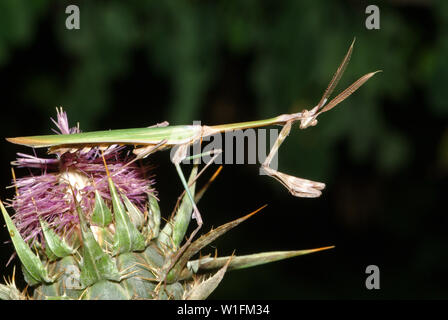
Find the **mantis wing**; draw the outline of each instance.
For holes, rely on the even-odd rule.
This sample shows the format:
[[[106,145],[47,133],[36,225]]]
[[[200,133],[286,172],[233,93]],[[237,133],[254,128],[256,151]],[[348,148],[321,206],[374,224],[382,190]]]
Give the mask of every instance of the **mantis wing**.
[[[125,129],[98,131],[73,134],[49,135],[22,137],[10,138],[6,138],[7,141],[18,144],[36,148],[48,147],[71,146],[79,147],[97,145],[125,144],[136,145],[151,145],[156,144],[165,139],[167,145],[174,145],[188,143],[195,140],[201,133],[201,126],[186,125],[188,126],[177,126],[161,127],[143,128]]]

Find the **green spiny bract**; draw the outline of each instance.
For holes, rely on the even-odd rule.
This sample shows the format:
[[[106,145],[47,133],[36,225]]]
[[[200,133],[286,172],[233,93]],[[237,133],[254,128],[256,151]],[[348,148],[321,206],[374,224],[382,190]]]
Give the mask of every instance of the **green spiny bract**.
[[[79,205],[77,206],[80,229],[70,238],[62,238],[41,220],[45,241],[45,248],[36,243],[33,251],[22,238],[3,205],[0,203],[2,213],[18,256],[22,264],[22,270],[26,281],[33,289],[32,298],[37,299],[203,299],[208,297],[218,285],[227,270],[244,268],[313,252],[325,248],[296,251],[270,252],[243,256],[215,257],[205,256],[195,260],[191,260],[201,249],[223,234],[248,218],[255,212],[221,226],[200,237],[186,248],[179,257],[178,252],[191,216],[191,205],[188,198],[184,196],[174,217],[166,223],[163,229],[159,228],[161,216],[157,200],[152,194],[148,194],[147,210],[142,212],[114,187],[112,179],[108,178],[111,192],[112,208],[108,207],[104,199],[96,193],[95,206],[89,220]],[[0,299],[26,299],[27,295],[17,289],[13,280],[0,286]],[[195,179],[198,167],[194,167],[190,179],[190,183]],[[190,190],[194,193],[194,182]]]

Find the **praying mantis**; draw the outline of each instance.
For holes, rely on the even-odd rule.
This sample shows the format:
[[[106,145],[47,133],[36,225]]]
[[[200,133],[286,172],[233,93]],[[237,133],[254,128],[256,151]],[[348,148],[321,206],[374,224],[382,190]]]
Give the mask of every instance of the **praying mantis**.
[[[317,125],[317,117],[321,114],[330,110],[350,96],[354,92],[379,71],[369,73],[361,77],[329,102],[328,101],[346,68],[351,56],[355,40],[353,40],[347,52],[319,102],[312,109],[290,114],[283,114],[273,118],[262,120],[212,126],[198,125],[181,125],[171,126],[166,122],[150,127],[143,128],[100,131],[70,134],[6,138],[10,142],[35,148],[47,147],[52,152],[56,151],[97,147],[105,147],[113,145],[129,145],[134,146],[134,152],[139,160],[155,152],[165,149],[176,148],[171,160],[175,167],[188,197],[192,204],[193,211],[192,216],[197,222],[197,227],[190,236],[187,243],[191,240],[203,225],[203,221],[182,171],[180,164],[186,157],[189,146],[209,136],[230,131],[274,125],[284,126],[265,160],[261,166],[265,173],[281,182],[294,196],[311,198],[320,196],[326,184],[292,176],[278,171],[270,167],[271,161],[277,153],[279,148],[289,134],[293,124],[299,121],[301,130]]]

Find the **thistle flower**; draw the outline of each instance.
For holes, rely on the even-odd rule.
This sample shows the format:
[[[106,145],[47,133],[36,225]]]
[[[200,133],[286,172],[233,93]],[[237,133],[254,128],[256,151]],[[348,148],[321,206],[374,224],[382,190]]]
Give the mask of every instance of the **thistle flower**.
[[[149,192],[154,195],[153,180],[147,178],[149,166],[139,166],[134,163],[127,165],[133,159],[133,155],[126,151],[124,147],[113,145],[106,149],[98,147],[86,148],[79,150],[58,150],[53,158],[40,158],[36,156],[19,153],[18,158],[13,164],[20,168],[28,168],[32,172],[37,170],[37,174],[17,179],[14,183],[16,190],[16,195],[12,202],[12,206],[15,210],[14,223],[25,241],[45,243],[42,231],[40,220],[44,221],[60,235],[69,238],[78,227],[79,223],[76,206],[72,192],[74,192],[77,200],[88,219],[93,210],[95,203],[95,190],[105,200],[107,205],[111,205],[110,192],[103,157],[107,164],[113,183],[138,209],[144,212]],[[66,113],[61,108],[57,113],[57,120],[53,120],[58,130],[53,130],[58,134],[71,134],[80,132],[79,125],[70,129]]]
[[[205,299],[212,293],[228,270],[244,268],[331,248],[329,247],[307,250],[268,252],[242,256],[220,257],[201,256],[195,260],[190,260],[214,240],[250,217],[261,209],[210,231],[192,242],[182,246],[192,215],[192,202],[186,195],[182,196],[176,211],[162,228],[160,211],[148,165],[139,166],[134,163],[135,156],[122,146],[110,146],[78,149],[57,149],[52,157],[42,158],[32,155],[20,154],[14,165],[29,170],[31,175],[14,180],[16,194],[10,205],[16,211],[12,220],[0,200],[0,208],[17,254],[21,262],[24,277],[31,289],[33,299]],[[30,299],[28,292],[18,290],[12,276],[12,280],[0,285],[0,299]],[[54,122],[60,134],[71,134],[79,132],[79,127],[69,128],[67,114],[60,109]],[[189,178],[190,192],[194,198],[199,165],[194,164]],[[196,196],[201,197],[209,183]],[[209,182],[215,179],[216,173]]]

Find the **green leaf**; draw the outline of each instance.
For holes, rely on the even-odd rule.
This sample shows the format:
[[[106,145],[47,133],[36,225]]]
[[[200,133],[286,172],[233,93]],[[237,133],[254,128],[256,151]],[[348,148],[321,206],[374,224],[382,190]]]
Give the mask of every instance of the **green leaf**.
[[[80,280],[83,287],[87,287],[101,280],[106,279],[116,281],[120,281],[120,276],[116,265],[110,256],[103,252],[100,246],[96,241],[92,232],[87,225],[83,212],[79,205],[77,205],[77,209],[80,223],[83,243],[81,252],[83,260],[82,260]]]
[[[25,242],[18,231],[9,215],[4,207],[2,202],[0,200],[0,208],[2,212],[4,218],[12,241],[18,256],[21,262],[26,275],[28,284],[33,285],[43,282],[48,283],[54,281],[48,277],[47,271],[39,257],[33,253],[29,246]]]
[[[173,234],[172,236],[175,247],[179,247],[184,238],[190,222],[193,210],[193,206],[190,199],[186,193],[185,193],[182,199],[182,201],[176,214],[174,218],[173,227]],[[195,189],[196,183],[194,182],[196,178],[198,170],[198,166],[194,165],[191,171],[190,176],[188,182],[190,193],[194,199],[195,193]]]
[[[115,227],[116,227],[114,239],[114,249],[116,254],[121,253],[127,252],[144,250],[145,246],[145,240],[143,236],[137,229],[131,221],[130,218],[124,208],[119,195],[113,183],[111,178],[108,178],[109,186],[111,194],[115,219]]]
[[[61,277],[57,280],[63,285],[63,292],[58,294],[64,293],[70,297],[77,298],[81,292],[82,286],[80,281],[81,275],[80,270],[78,264],[73,256],[69,256],[62,259],[58,262],[58,267],[57,271],[61,273]]]
[[[91,226],[91,231],[95,234],[95,238],[98,243],[103,250],[103,251],[108,252],[114,251],[113,250],[112,246],[113,244],[113,238],[114,236],[112,231],[107,227]]]
[[[88,289],[82,299],[91,300],[129,300],[133,297],[118,283],[104,280],[94,284]]]
[[[15,282],[15,269],[14,267],[12,277],[11,277],[7,280],[4,276],[5,284],[6,285],[0,284],[0,300],[25,300],[26,298],[25,294],[24,294],[17,289]]]
[[[29,269],[25,268],[24,264],[22,263],[21,267],[23,276],[26,283],[30,285],[30,286],[34,286],[43,283],[43,281],[41,280],[36,279],[28,270]]]
[[[161,215],[160,209],[157,198],[152,194],[148,193],[149,210],[148,217],[148,222],[147,226],[148,230],[148,237],[147,241],[149,241],[154,238],[157,238],[159,234],[160,229]]]
[[[211,277],[205,281],[201,282],[200,284],[193,287],[189,292],[185,300],[203,300],[207,298],[217,287],[222,280],[227,270],[227,268],[232,258],[233,257],[227,258],[227,263],[217,272]]]
[[[182,198],[181,203],[174,217],[166,224],[162,230],[158,239],[158,243],[162,249],[168,248],[172,248],[173,251],[178,250],[177,249],[184,238],[190,222],[193,208],[191,201],[186,193]],[[191,171],[190,176],[188,181],[188,185],[192,184],[189,189],[191,194],[194,199],[195,191],[195,187],[196,183],[192,183],[195,179],[197,175],[198,168],[195,164]]]
[[[248,268],[294,257],[304,255],[334,248],[334,246],[329,246],[320,248],[303,250],[284,251],[266,252],[247,255],[239,256],[234,256],[228,266],[228,270],[234,270]],[[200,272],[204,272],[217,269],[223,267],[228,262],[230,257],[221,257],[217,258],[205,257],[187,263],[187,268],[183,270],[182,274],[179,278],[180,280],[189,279],[194,274]]]
[[[131,221],[134,225],[135,227],[139,229],[143,226],[144,222],[144,216],[136,206],[123,194],[121,194],[121,196],[126,207],[128,215],[129,215]]]
[[[255,214],[267,206],[265,205],[260,208],[238,219],[232,221],[220,226],[217,228],[200,237],[195,241],[191,243],[178,260],[174,267],[170,271],[166,279],[170,282],[178,280],[179,275],[190,259],[194,255],[200,250],[228,231],[235,227]],[[167,265],[171,264],[168,258]]]
[[[9,286],[1,284],[0,285],[0,300],[19,300],[21,296],[21,294],[19,290],[14,286]]]
[[[1,284],[0,285],[0,300],[12,300],[11,295],[11,290],[8,286]]]
[[[45,255],[48,259],[50,261],[54,261],[58,259],[58,257],[50,250],[48,246],[46,246],[45,249]]]
[[[132,293],[133,299],[152,299],[157,284],[155,272],[150,271],[151,266],[145,262],[140,253],[122,253],[117,258],[117,265],[120,270],[126,272],[121,276],[124,278],[120,283],[125,289],[128,292]],[[151,279],[155,279],[152,282]]]
[[[73,256],[68,256],[61,259],[55,263],[50,264],[49,268],[51,269],[53,273],[58,275],[58,280],[52,284],[48,285],[40,285],[38,290],[34,290],[33,299],[38,300],[42,300],[60,296],[68,298],[78,299],[84,291],[80,279],[80,270],[77,262]]]
[[[74,249],[69,246],[64,240],[65,239],[60,239],[58,235],[53,231],[45,221],[39,219],[43,232],[48,250],[54,255],[59,258],[65,257],[74,253]]]
[[[95,204],[91,218],[91,220],[94,224],[102,227],[106,227],[108,225],[112,222],[112,214],[111,212],[97,190],[95,190]]]

